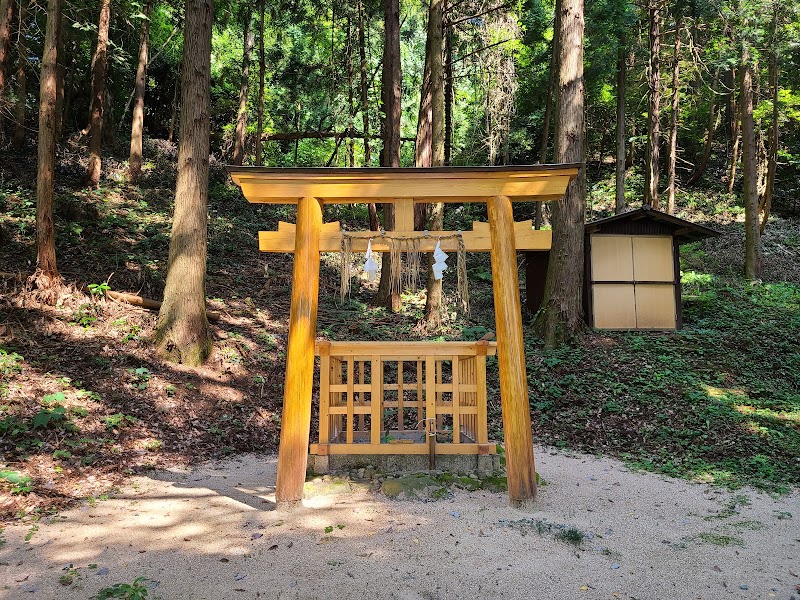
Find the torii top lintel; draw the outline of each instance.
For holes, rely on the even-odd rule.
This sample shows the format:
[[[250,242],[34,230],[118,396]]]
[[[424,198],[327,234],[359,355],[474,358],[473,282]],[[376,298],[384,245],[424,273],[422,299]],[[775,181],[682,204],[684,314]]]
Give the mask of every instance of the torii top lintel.
[[[576,177],[580,168],[580,164],[558,164],[554,165],[524,165],[489,167],[368,168],[302,168],[226,167],[234,182],[239,185],[246,199],[251,203],[294,204],[302,197],[314,197],[326,203],[366,203],[371,202],[390,203],[405,199],[413,199],[414,203],[443,202],[484,202],[493,196],[507,196],[513,201],[543,201],[561,199],[569,182]]]

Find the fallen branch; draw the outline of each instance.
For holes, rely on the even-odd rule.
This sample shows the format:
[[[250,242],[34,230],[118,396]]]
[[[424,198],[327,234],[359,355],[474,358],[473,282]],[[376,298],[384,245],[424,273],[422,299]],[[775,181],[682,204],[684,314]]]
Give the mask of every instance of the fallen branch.
[[[151,310],[159,310],[163,302],[132,294],[107,290],[105,295],[115,301],[129,304]],[[221,317],[220,313],[206,309],[206,314],[209,321],[219,321]]]

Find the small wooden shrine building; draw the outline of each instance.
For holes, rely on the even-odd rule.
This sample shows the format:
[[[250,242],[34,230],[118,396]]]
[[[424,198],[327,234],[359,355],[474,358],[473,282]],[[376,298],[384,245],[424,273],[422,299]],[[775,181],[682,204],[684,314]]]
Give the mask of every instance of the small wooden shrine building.
[[[426,436],[437,435],[437,425],[444,417],[450,422],[451,440],[436,446],[436,453],[491,453],[487,435],[485,358],[496,353],[498,359],[509,496],[512,504],[523,504],[533,498],[536,487],[516,253],[525,250],[550,250],[551,232],[534,230],[530,221],[514,223],[511,202],[559,200],[578,172],[580,165],[537,165],[501,167],[382,168],[294,168],[228,167],[228,171],[249,202],[297,205],[296,224],[280,223],[276,232],[259,232],[259,248],[265,252],[294,252],[293,282],[276,493],[278,507],[289,508],[302,500],[308,453],[429,453]],[[438,243],[445,252],[489,251],[492,264],[497,343],[480,342],[315,342],[319,284],[320,252],[399,251],[412,246],[415,252],[432,252]],[[414,231],[414,205],[432,202],[481,202],[487,205],[488,223],[474,223],[471,231]],[[374,202],[395,205],[395,231],[342,232],[339,223],[322,223],[322,207],[326,204]],[[315,354],[320,356],[320,426],[318,442],[309,447]],[[422,436],[413,426],[413,421],[426,424]]]
[[[584,309],[587,325],[600,329],[643,330],[673,330],[682,328],[682,316],[679,249],[681,244],[719,236],[717,231],[645,206],[586,224],[584,256],[585,262]],[[541,304],[544,279],[547,271],[548,252],[528,252],[526,269],[528,293],[526,305],[534,313]]]

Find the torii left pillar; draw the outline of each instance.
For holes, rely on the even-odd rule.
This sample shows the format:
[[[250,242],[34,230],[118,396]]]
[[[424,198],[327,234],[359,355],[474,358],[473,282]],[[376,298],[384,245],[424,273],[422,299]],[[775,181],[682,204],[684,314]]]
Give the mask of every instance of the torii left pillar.
[[[291,510],[302,502],[308,456],[314,367],[314,355],[318,302],[320,259],[319,243],[322,224],[322,204],[317,198],[305,197],[298,201],[288,345],[276,488],[277,510]]]

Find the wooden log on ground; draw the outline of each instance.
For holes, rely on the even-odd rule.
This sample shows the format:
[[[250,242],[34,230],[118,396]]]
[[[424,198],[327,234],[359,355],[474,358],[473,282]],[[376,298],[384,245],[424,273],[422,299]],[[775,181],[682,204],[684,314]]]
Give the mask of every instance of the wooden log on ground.
[[[492,239],[491,260],[496,318],[497,350],[500,380],[502,412],[505,443],[508,489],[510,501],[513,506],[525,506],[535,497],[536,486],[524,343],[523,338],[512,207],[510,199],[505,196],[496,196],[489,199],[487,206]]]
[[[108,290],[106,290],[106,297],[117,301],[151,310],[158,311],[162,305],[161,301],[146,298],[138,295]],[[221,317],[220,313],[206,309],[206,314],[209,321],[219,321]]]

